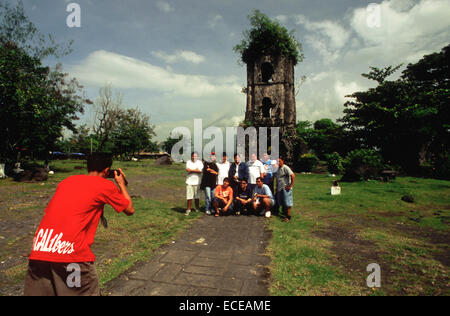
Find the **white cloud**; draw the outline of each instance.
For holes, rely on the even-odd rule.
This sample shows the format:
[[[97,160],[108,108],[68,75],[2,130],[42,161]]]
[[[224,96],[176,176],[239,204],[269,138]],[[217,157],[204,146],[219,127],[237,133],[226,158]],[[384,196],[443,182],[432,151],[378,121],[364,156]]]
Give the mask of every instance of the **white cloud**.
[[[333,62],[339,59],[341,55],[341,51],[347,43],[350,37],[350,31],[346,29],[337,22],[326,20],[315,22],[316,21],[311,21],[303,15],[296,15],[294,18],[297,24],[303,26],[310,33],[305,38],[306,42],[323,57],[323,61],[328,64]]]
[[[404,0],[384,0],[380,5],[380,27],[370,27],[367,22],[368,14],[365,8],[355,9],[351,17],[350,24],[355,33],[363,40],[365,49],[373,56],[379,56],[388,63],[399,60],[406,61],[415,62],[426,53],[430,53],[438,50],[443,47],[450,37],[450,0],[422,0],[414,4],[410,1]]]
[[[165,13],[168,13],[174,11],[174,8],[168,3],[164,1],[157,1],[156,3],[156,7],[161,11]]]
[[[215,28],[222,20],[223,22],[223,16],[219,15],[214,15],[216,16],[213,16],[208,19],[208,23],[210,27],[211,28]]]
[[[346,96],[358,91],[365,91],[368,87],[364,81],[360,82],[357,75],[351,75],[342,70],[332,70],[310,74],[304,84],[301,86],[299,95],[296,99],[297,107],[297,115],[299,120],[309,120],[314,121],[323,118],[337,119],[343,116],[344,103],[349,100]]]
[[[339,49],[343,47],[347,42],[350,36],[350,32],[343,27],[338,23],[333,21],[327,20],[316,22],[311,21],[306,17],[302,15],[295,16],[297,24],[303,25],[307,30],[320,34],[318,35],[325,36],[332,49]]]
[[[349,100],[346,96],[353,94],[355,92],[364,90],[364,88],[360,86],[357,82],[353,81],[348,83],[345,83],[338,79],[335,83],[334,87],[336,94],[336,96],[342,104]]]
[[[284,24],[285,23],[288,21],[288,16],[284,15],[279,15],[275,17],[275,21],[276,20],[279,22]]]
[[[167,63],[175,63],[181,61],[187,61],[192,63],[197,64],[201,63],[205,61],[205,57],[196,53],[191,51],[180,50],[173,53],[175,54],[171,54],[161,51],[156,51],[150,52],[153,56],[163,60]]]
[[[223,78],[217,78],[198,75],[188,75],[175,73],[170,69],[165,69],[133,58],[101,50],[92,53],[78,65],[71,67],[69,71],[80,80],[84,84],[93,85],[99,87],[110,82],[114,88],[133,89],[144,89],[174,95],[182,95],[192,97],[200,97],[221,94],[238,94],[241,88],[237,81],[232,82],[229,77]]]
[[[329,77],[330,74],[326,72],[322,72],[315,74],[311,74],[309,80],[313,81],[314,82],[321,81]],[[307,79],[308,81],[308,78]]]
[[[335,119],[343,116],[344,103],[349,99],[344,97],[358,91],[363,91],[375,86],[376,82],[361,77],[361,73],[368,72],[370,66],[381,67],[403,63],[415,63],[425,55],[439,51],[450,42],[450,0],[385,0],[380,3],[381,24],[379,28],[369,26],[367,22],[369,11],[364,7],[357,8],[350,10],[344,18],[334,21],[327,20],[313,21],[302,15],[290,15],[289,17],[308,31],[301,39],[304,43],[306,57],[303,71],[308,77],[297,98],[298,119],[316,120],[325,117]],[[401,70],[389,78],[394,79],[400,75]],[[318,59],[314,54],[318,54]]]

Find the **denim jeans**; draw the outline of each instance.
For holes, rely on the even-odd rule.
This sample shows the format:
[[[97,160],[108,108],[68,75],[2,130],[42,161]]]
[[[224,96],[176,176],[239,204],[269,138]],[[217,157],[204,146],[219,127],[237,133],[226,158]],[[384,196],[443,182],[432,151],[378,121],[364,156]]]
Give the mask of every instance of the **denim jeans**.
[[[214,199],[215,193],[215,188],[207,187],[205,187],[205,207],[206,211],[213,211],[213,208],[212,203]]]

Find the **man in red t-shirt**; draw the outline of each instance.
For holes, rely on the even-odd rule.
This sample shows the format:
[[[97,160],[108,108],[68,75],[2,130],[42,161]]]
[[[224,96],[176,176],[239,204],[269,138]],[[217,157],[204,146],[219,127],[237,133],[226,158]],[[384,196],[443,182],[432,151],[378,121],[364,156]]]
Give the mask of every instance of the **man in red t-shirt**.
[[[43,218],[36,232],[29,260],[29,265],[25,283],[25,296],[99,295],[98,278],[94,265],[95,257],[90,248],[94,241],[96,230],[103,212],[104,205],[109,203],[118,213],[122,212],[129,216],[134,215],[134,209],[132,201],[126,189],[125,175],[120,168],[120,174],[115,172],[115,180],[118,186],[107,179],[112,163],[111,155],[97,153],[89,156],[87,161],[88,175],[75,175],[64,180],[59,184],[55,193],[44,212]]]
[[[215,216],[218,217],[220,216],[220,212],[227,213],[227,214],[231,213],[232,208],[233,194],[233,190],[230,185],[230,181],[231,182],[229,178],[225,178],[223,181],[223,185],[219,185],[216,187],[215,194],[215,198],[213,202],[213,206],[215,210]]]

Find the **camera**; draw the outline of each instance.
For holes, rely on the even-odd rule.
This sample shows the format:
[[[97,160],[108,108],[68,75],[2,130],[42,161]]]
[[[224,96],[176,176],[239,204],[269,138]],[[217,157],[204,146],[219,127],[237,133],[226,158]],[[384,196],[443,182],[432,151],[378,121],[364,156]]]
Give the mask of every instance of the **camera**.
[[[116,178],[115,177],[115,172],[117,172],[118,177],[121,173],[120,170],[110,169],[108,174],[107,178],[112,179]]]
[[[114,169],[110,169],[108,174],[107,177],[109,179],[114,179],[115,177],[115,172],[117,172],[118,177],[121,173],[121,171],[119,170]],[[125,185],[128,185],[128,182],[125,178]]]

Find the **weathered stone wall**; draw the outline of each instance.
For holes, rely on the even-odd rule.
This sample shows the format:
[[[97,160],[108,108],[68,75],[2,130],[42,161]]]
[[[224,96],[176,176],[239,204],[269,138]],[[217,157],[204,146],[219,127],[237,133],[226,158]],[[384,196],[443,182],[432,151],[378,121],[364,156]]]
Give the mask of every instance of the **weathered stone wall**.
[[[247,84],[248,86],[256,84],[263,84],[262,71],[262,65],[265,63],[270,63],[274,69],[274,73],[272,76],[272,81],[276,83],[289,83],[294,84],[294,64],[292,59],[287,58],[283,56],[279,57],[263,56],[252,64],[247,65]]]
[[[251,64],[247,64],[247,106],[245,120],[252,123],[255,126],[280,127],[280,154],[286,157],[287,162],[293,162],[294,156],[294,150],[296,139],[295,127],[296,123],[296,113],[294,77],[294,65],[293,60],[284,56],[277,57],[271,56],[263,56]],[[263,112],[263,100],[269,97],[271,105],[270,117],[264,117]],[[266,79],[270,77],[270,81]]]

